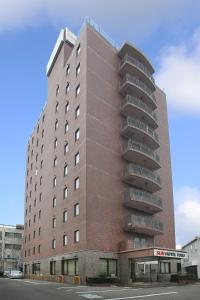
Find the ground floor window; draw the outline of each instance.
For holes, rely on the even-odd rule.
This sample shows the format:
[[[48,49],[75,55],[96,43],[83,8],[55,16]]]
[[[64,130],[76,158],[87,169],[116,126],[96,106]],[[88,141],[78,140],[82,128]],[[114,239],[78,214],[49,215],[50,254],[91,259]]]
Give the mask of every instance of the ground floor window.
[[[116,277],[117,275],[117,259],[100,259],[100,276],[112,277]]]
[[[50,275],[55,275],[56,273],[56,261],[51,261],[50,264]]]
[[[40,274],[40,263],[35,263],[33,264],[32,265],[32,274]]]
[[[63,275],[70,275],[68,276],[78,275],[79,271],[78,273],[78,259],[69,259],[67,260],[63,260],[62,263],[62,271]]]
[[[25,274],[30,274],[30,265],[29,264],[25,264],[24,269]]]
[[[169,274],[170,272],[170,262],[160,262],[160,273],[163,274]]]

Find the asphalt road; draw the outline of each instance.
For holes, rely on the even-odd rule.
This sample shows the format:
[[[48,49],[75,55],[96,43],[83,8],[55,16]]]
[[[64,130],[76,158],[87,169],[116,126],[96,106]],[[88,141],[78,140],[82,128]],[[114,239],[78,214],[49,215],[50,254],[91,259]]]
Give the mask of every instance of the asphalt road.
[[[18,280],[4,278],[0,278],[0,300],[60,300],[62,299],[77,300],[94,299],[111,300],[142,299],[169,300],[200,300],[200,284],[181,286],[149,288],[137,288],[139,289],[110,286],[111,287],[93,287],[77,286],[62,284],[38,281],[28,280],[24,279]]]

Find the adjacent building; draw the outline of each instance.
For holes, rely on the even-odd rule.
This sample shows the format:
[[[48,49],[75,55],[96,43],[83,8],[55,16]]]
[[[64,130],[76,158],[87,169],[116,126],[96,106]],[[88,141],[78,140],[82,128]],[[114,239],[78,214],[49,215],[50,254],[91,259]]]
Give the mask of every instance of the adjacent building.
[[[23,234],[24,226],[22,225],[10,226],[12,225],[4,225],[0,224],[0,272],[9,272],[12,270],[21,270],[23,265],[22,258],[22,254]]]
[[[187,257],[182,260],[182,264],[183,270],[187,273],[192,274],[190,273],[195,274],[196,278],[199,279],[200,279],[200,237],[198,236],[192,240],[182,247],[182,250],[187,252]]]
[[[116,46],[108,36],[92,21],[87,18],[78,37],[66,28],[61,31],[47,66],[48,100],[28,142],[26,178],[24,261],[25,272],[35,274],[64,275],[66,280],[70,280],[75,275],[79,275],[83,284],[87,277],[117,277],[124,282],[132,280],[156,280],[169,279],[171,273],[177,273],[177,259],[186,254],[175,251],[174,216],[166,98],[164,93],[156,85],[153,78],[154,69],[145,55],[129,42],[125,42],[121,47]]]

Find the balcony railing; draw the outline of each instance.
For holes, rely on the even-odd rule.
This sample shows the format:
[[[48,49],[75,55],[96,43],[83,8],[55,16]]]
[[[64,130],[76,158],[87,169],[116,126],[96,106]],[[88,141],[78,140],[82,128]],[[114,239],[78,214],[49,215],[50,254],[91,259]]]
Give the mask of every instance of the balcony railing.
[[[141,121],[138,120],[130,117],[129,116],[124,120],[123,124],[123,128],[127,126],[131,126],[139,128],[141,130],[149,135],[158,143],[159,143],[159,138],[157,133],[150,127]]]
[[[141,152],[147,155],[157,162],[159,165],[160,163],[160,159],[159,155],[150,148],[144,144],[137,142],[131,139],[129,139],[127,143],[123,148],[123,152],[125,152],[129,150],[135,150],[139,152]]]
[[[121,84],[121,88],[127,81],[131,83],[132,83],[137,86],[145,92],[151,99],[155,104],[156,102],[156,100],[154,95],[151,90],[147,87],[147,85],[140,80],[129,74],[126,74],[123,78]]]
[[[162,199],[158,196],[144,191],[134,188],[130,188],[126,190],[124,196],[124,201],[133,200],[135,200],[139,202],[144,202],[149,204],[152,205],[159,207],[161,210],[163,206]]]
[[[140,166],[132,163],[129,163],[125,168],[124,173],[124,177],[130,176],[132,174],[138,175],[139,176],[144,177],[150,180],[160,186],[161,186],[161,181],[160,176],[146,168]]]
[[[163,223],[159,220],[147,215],[134,215],[134,214],[126,216],[125,221],[125,226],[126,228],[131,230],[132,229],[136,232],[138,227],[138,232],[142,232],[142,231],[147,234],[149,233],[150,234],[152,233],[153,235],[157,233],[161,233],[163,230]]]
[[[153,83],[154,85],[154,80],[149,71],[148,68],[145,67],[144,64],[143,64],[137,60],[137,59],[126,54],[122,60],[120,65],[122,66],[123,64],[127,62],[132,64],[138,68],[146,74],[150,79]]]
[[[144,111],[151,116],[154,120],[156,122],[158,121],[157,114],[147,105],[141,100],[139,98],[129,95],[127,95],[122,101],[122,107],[127,104],[131,104],[138,107]]]

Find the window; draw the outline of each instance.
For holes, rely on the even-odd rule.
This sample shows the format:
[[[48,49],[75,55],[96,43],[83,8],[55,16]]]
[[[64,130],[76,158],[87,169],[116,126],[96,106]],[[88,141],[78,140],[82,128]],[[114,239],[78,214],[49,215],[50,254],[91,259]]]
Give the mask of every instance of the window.
[[[30,256],[30,249],[28,249],[28,256]]]
[[[41,234],[41,227],[39,227],[38,232],[38,236],[42,235]]]
[[[37,184],[35,184],[35,191],[37,191]]]
[[[31,158],[33,155],[33,149],[31,152]]]
[[[30,241],[30,233],[28,236],[28,240]]]
[[[41,203],[42,199],[42,193],[40,193],[39,196],[39,200]]]
[[[66,121],[64,129],[65,131],[65,133],[67,133],[69,129],[69,126],[68,121]]]
[[[78,270],[78,259],[71,259],[67,260],[63,260],[62,263],[62,271],[63,275],[70,275],[70,276],[74,275],[78,275],[79,271]]]
[[[37,134],[39,131],[39,124],[37,127]]]
[[[36,207],[36,199],[34,199],[34,207]]]
[[[52,221],[52,228],[55,228],[56,226],[56,218],[53,218]]]
[[[37,177],[38,171],[38,169],[35,170],[35,174]]]
[[[64,198],[65,200],[68,196],[68,190],[66,186],[64,189]]]
[[[78,216],[79,214],[79,204],[78,203],[74,205],[74,216]]]
[[[44,128],[42,131],[42,139],[44,136]]]
[[[80,160],[80,156],[78,151],[75,155],[75,164],[76,166],[79,162]]]
[[[70,72],[70,64],[67,64],[66,71],[66,77]]]
[[[32,182],[32,175],[30,178],[30,185]]]
[[[70,85],[69,82],[67,82],[65,90],[65,93],[68,94],[69,92]]]
[[[79,230],[76,230],[74,233],[74,243],[78,243],[79,241]]]
[[[74,189],[77,190],[80,188],[80,180],[78,176],[74,181]]]
[[[36,163],[38,160],[38,154],[36,154]]]
[[[65,154],[69,151],[69,147],[67,141],[64,146],[64,154]]]
[[[31,171],[33,168],[33,163],[31,163]]]
[[[76,98],[80,93],[80,84],[78,84],[76,88]]]
[[[81,49],[80,44],[79,44],[76,50],[76,56],[78,57],[80,53]]]
[[[35,255],[35,247],[33,247],[33,255]]]
[[[42,175],[40,178],[40,185],[42,185]]]
[[[59,129],[58,128],[58,120],[56,120],[55,125],[55,130]]]
[[[41,217],[41,210],[39,210],[39,220]]]
[[[39,141],[39,139],[37,139],[36,143],[36,147],[38,147]]]
[[[53,200],[53,208],[57,207],[56,206],[56,197],[54,197]]]
[[[43,165],[43,159],[40,164],[40,168],[42,169]]]
[[[56,90],[56,95],[57,97],[60,91],[59,86],[59,85],[57,85]]]
[[[69,102],[67,102],[65,106],[65,112],[66,114],[69,110]]]
[[[68,239],[67,235],[63,235],[63,246],[66,246],[68,243]]]
[[[42,119],[42,123],[44,123],[45,117],[45,115],[43,115]]]
[[[163,274],[169,274],[171,272],[170,267],[170,263],[168,262],[160,262],[160,273]]]
[[[53,187],[56,187],[57,181],[56,177],[54,177],[53,180]]]
[[[29,164],[29,160],[30,160],[28,155],[27,161]]]
[[[77,106],[76,110],[75,108],[75,119],[77,119],[80,114],[80,106]]]
[[[29,193],[30,198],[31,198],[32,192],[31,190]]]
[[[32,137],[32,145],[34,142],[34,137]]]
[[[38,253],[42,252],[41,251],[41,245],[38,245]]]
[[[79,75],[80,71],[80,62],[76,68],[76,77]]]
[[[54,238],[52,241],[52,249],[55,249],[56,247],[56,240]]]
[[[80,129],[77,129],[75,133],[75,143],[78,139],[79,141],[80,135]]]
[[[58,162],[57,158],[55,158],[54,161],[54,168],[57,166]]]
[[[57,137],[54,141],[54,148],[56,149],[58,144]]]
[[[33,237],[35,240],[36,235],[36,231],[34,231],[33,233]]]
[[[36,221],[36,215],[34,215],[34,224]]]
[[[44,149],[44,145],[42,145],[41,148],[41,153],[43,153]]]
[[[59,107],[59,103],[57,101],[55,108],[55,112],[58,112]]]
[[[100,259],[100,275],[107,276],[105,277],[110,277],[117,276],[117,260],[115,259]]]
[[[67,211],[64,211],[63,214],[63,223],[67,222],[68,215]]]
[[[67,176],[68,174],[68,165],[65,165],[64,168],[64,176]]]
[[[56,275],[56,261],[50,261],[50,275]]]
[[[27,217],[27,208],[25,214]],[[0,234],[1,234],[1,233],[0,232]]]

